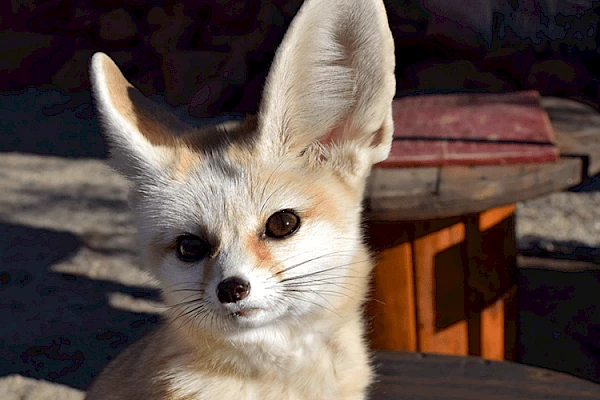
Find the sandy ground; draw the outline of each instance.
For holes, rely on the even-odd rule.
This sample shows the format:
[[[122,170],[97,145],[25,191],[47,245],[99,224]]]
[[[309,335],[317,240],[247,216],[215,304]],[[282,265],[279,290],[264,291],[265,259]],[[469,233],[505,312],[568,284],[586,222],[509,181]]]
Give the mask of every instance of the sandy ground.
[[[128,345],[152,328],[159,320],[161,302],[154,281],[145,273],[136,256],[135,229],[127,204],[127,182],[105,166],[101,158],[105,151],[95,125],[87,97],[67,97],[54,93],[48,96],[34,92],[23,95],[0,98],[0,128],[2,132],[0,160],[0,323],[0,399],[78,399],[102,367]],[[547,367],[600,381],[600,309],[600,274],[597,267],[600,249],[600,215],[598,182],[592,180],[577,191],[558,193],[518,205],[517,216],[518,244],[524,255],[538,257],[521,269],[520,353],[522,362]],[[571,266],[548,267],[547,259],[574,262]]]

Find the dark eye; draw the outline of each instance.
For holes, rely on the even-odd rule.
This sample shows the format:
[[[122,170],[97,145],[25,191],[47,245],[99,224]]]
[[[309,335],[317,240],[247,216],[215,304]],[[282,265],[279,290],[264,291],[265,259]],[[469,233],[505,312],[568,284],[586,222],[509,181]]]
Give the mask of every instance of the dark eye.
[[[268,220],[267,219],[265,234],[272,238],[282,238],[294,234],[300,226],[300,218],[292,210],[283,210],[277,212],[270,216]]]
[[[206,257],[210,251],[210,245],[204,240],[192,234],[188,234],[178,237],[176,244],[176,251],[179,259],[185,262],[191,262],[198,261]]]

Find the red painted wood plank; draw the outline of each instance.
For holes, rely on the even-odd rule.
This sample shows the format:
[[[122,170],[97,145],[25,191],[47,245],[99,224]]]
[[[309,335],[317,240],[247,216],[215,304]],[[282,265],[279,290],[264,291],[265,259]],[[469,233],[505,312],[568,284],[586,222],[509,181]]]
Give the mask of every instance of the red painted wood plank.
[[[540,94],[534,90],[513,93],[429,95],[400,98],[394,101],[393,112],[395,127],[394,140],[390,157],[378,165],[385,167],[456,165],[486,165],[553,162],[558,160],[558,148],[555,143],[554,133],[547,114],[540,104]]]

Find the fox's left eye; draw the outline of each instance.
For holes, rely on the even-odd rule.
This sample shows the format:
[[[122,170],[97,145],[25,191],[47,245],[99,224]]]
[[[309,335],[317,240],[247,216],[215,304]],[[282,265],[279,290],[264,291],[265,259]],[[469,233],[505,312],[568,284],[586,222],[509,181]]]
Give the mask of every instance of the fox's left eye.
[[[292,235],[297,231],[300,225],[300,218],[293,210],[281,210],[270,216],[266,224],[265,234],[269,237],[279,239]]]
[[[179,259],[185,262],[191,262],[198,261],[206,257],[210,251],[210,245],[206,241],[195,235],[189,234],[178,237],[176,244],[176,252]]]

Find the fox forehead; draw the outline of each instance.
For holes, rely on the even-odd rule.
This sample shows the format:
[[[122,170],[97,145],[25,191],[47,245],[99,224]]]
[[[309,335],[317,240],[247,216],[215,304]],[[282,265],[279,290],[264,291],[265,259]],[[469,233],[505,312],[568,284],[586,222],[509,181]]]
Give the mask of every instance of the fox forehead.
[[[186,233],[200,233],[214,238],[221,243],[227,243],[260,233],[270,215],[280,210],[293,209],[304,218],[330,220],[335,224],[343,223],[343,218],[335,209],[344,210],[352,196],[334,174],[310,170],[300,158],[277,160],[267,159],[248,148],[245,153],[239,149],[233,150],[229,147],[219,151],[205,154],[185,152],[174,164],[179,172],[176,179],[150,179],[143,189],[140,201],[134,202],[134,208],[138,210],[140,223],[146,232],[151,231],[155,234],[155,241],[172,242],[176,236]]]

